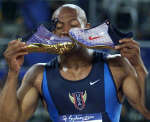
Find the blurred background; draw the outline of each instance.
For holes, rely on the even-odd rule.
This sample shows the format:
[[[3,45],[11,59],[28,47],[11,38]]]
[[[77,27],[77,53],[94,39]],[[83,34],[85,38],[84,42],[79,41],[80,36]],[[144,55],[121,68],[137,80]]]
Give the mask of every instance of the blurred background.
[[[121,31],[126,32],[132,31],[134,34],[134,39],[140,43],[141,47],[141,54],[145,64],[148,70],[150,71],[150,0],[0,0],[0,89],[2,88],[6,78],[7,74],[7,65],[3,57],[3,53],[7,46],[8,42],[18,37],[18,35],[24,35],[28,32],[37,27],[40,23],[44,23],[50,21],[52,14],[56,8],[63,4],[68,3],[72,3],[78,5],[86,11],[87,16],[88,20],[93,26],[98,25],[102,23],[107,19],[109,19],[113,25],[120,29]],[[36,63],[43,62],[47,62],[56,56],[45,53],[33,53],[25,56],[25,61],[20,73],[19,80],[20,82],[25,73],[30,66]],[[149,122],[143,118],[144,117],[131,108],[126,100],[122,111],[121,122]],[[51,122],[49,118],[48,114],[43,108],[39,100],[39,106],[34,114],[28,122]]]

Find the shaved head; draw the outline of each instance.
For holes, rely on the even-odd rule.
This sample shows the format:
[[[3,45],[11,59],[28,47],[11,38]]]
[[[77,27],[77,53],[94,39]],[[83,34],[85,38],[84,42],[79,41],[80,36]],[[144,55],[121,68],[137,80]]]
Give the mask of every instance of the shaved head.
[[[87,22],[86,14],[85,13],[83,9],[76,5],[72,4],[65,4],[61,6],[57,9],[55,11],[52,17],[52,19],[58,18],[59,15],[61,11],[65,8],[66,8],[70,9],[75,10],[78,20],[80,23],[82,28],[83,24],[85,26]]]

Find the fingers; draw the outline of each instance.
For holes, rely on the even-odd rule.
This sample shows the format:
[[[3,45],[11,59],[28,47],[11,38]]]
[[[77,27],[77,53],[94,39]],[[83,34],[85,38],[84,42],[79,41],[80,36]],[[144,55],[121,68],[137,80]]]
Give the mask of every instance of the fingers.
[[[140,46],[139,45],[135,40],[131,39],[124,39],[119,41],[120,43],[120,45],[115,46],[115,50],[116,49],[120,51],[122,55],[127,54],[132,54],[134,56],[135,55],[139,55],[140,53]]]
[[[26,45],[24,42],[20,42],[20,40],[14,40],[8,43],[8,47],[4,53],[4,55],[6,59],[18,56],[21,54],[21,55],[28,54],[27,50],[26,49],[27,46]]]
[[[22,43],[17,43],[9,47],[7,51],[11,54],[12,54],[12,55],[17,53],[18,52],[22,51],[27,52],[26,49],[26,45]]]
[[[24,61],[24,55],[28,54],[27,47],[27,45],[23,42],[22,42],[19,40],[14,40],[10,42],[9,41],[8,46],[5,52],[4,51],[4,56],[8,64],[10,69],[13,71],[14,71],[18,72],[20,68]]]
[[[120,52],[122,56],[129,55],[136,56],[134,55],[139,55],[139,51],[138,51],[135,49],[129,49],[125,48],[121,50],[120,51]]]
[[[17,40],[14,40],[10,42],[9,41],[8,46],[15,44]]]
[[[115,46],[115,49],[120,50],[120,49],[127,48],[131,49],[133,46],[134,45],[128,44],[130,43],[126,43],[124,44]],[[134,47],[135,47],[136,46],[134,46]]]
[[[20,40],[14,40],[8,43],[8,47],[21,46],[25,46],[26,45],[25,42],[21,42]]]
[[[20,40],[14,40],[8,43],[8,46],[5,52],[4,51],[4,56],[8,64],[10,70],[11,69],[13,71],[14,71],[18,72],[21,67],[22,63],[23,65],[24,59],[24,55],[27,55],[28,53],[27,49],[27,45],[19,39]]]
[[[120,42],[118,43],[122,43],[131,42],[137,44],[138,44],[136,41],[130,38],[126,38],[118,41]]]
[[[18,52],[16,55],[16,57],[26,55],[29,53],[27,52],[23,52],[25,51],[21,52]]]
[[[116,50],[120,51],[120,53],[122,56],[127,58],[133,66],[137,66],[139,64],[140,60],[140,46],[136,41],[132,39],[126,38],[127,39],[123,39],[119,41],[120,44],[116,46],[115,47]]]
[[[12,50],[10,51],[16,52],[20,50],[25,50],[27,45],[26,46],[25,42],[21,42],[18,40],[14,40],[8,43],[8,47],[7,50]]]
[[[121,50],[125,48],[130,49],[135,49],[139,50],[140,46],[139,47],[139,43],[132,39],[123,39],[119,41],[120,44],[116,46],[115,47],[116,50]]]

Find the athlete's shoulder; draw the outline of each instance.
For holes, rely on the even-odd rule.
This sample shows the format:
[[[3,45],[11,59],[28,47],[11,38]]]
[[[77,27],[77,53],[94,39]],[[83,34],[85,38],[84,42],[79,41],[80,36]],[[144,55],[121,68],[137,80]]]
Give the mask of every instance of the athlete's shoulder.
[[[25,80],[30,80],[30,79],[34,81],[34,78],[35,80],[38,76],[39,78],[40,73],[42,76],[44,69],[44,68],[46,64],[47,63],[39,63],[32,65],[27,71],[24,77]]]

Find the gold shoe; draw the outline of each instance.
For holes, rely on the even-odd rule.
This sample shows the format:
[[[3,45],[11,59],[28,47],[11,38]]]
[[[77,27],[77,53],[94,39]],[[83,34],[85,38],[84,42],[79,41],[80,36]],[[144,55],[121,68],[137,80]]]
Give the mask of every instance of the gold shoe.
[[[46,28],[45,29],[44,25],[40,25],[37,29],[37,31],[26,41],[27,47],[28,52],[46,52],[54,54],[65,54],[63,53],[67,52],[73,48],[75,44],[69,37],[65,37],[61,38],[52,33]]]

